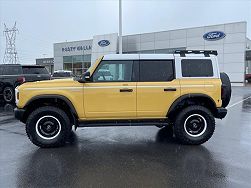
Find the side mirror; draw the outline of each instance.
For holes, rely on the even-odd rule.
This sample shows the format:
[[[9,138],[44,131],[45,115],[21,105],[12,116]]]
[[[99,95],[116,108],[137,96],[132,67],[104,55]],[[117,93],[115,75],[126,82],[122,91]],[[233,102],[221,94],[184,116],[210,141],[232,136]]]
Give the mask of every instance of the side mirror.
[[[90,82],[91,80],[90,72],[85,72],[87,73],[83,73],[85,74],[80,78],[77,80],[78,82],[83,83]]]
[[[90,82],[91,81],[91,77],[90,72],[86,72],[83,76],[83,78],[86,82]]]

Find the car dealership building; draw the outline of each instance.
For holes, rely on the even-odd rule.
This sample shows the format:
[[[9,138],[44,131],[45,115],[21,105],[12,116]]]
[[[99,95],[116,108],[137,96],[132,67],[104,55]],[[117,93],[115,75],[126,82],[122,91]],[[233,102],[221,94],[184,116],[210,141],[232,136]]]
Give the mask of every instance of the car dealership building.
[[[230,77],[231,82],[236,83],[243,83],[244,81],[245,73],[251,72],[250,67],[251,69],[250,61],[246,61],[246,50],[251,49],[251,42],[247,37],[247,22],[236,22],[232,23],[182,29],[156,32],[130,35],[123,36],[123,53],[172,53],[176,50],[217,50],[219,55],[218,56],[220,71],[228,73]],[[86,71],[93,62],[102,55],[118,53],[118,36],[117,32],[112,34],[98,35],[93,36],[93,39],[68,42],[56,43],[54,45],[54,70],[64,69],[65,70],[71,70],[78,75]]]

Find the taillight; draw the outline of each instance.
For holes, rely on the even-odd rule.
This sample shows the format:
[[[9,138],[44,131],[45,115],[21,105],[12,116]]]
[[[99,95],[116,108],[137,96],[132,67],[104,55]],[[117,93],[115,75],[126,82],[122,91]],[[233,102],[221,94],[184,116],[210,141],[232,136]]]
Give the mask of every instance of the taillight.
[[[25,81],[25,77],[18,77],[17,80],[19,83],[24,83]]]

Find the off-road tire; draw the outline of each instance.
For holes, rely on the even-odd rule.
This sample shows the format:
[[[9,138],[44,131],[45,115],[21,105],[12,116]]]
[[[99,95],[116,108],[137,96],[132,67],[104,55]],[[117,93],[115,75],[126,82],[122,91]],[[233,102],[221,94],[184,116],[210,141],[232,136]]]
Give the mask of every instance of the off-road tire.
[[[202,144],[209,140],[213,134],[215,129],[215,120],[211,112],[206,108],[202,106],[196,105],[191,106],[187,107],[179,112],[174,123],[174,133],[176,138],[180,143],[184,144],[193,145],[197,145]],[[202,132],[201,135],[195,136],[197,137],[190,136],[187,130],[184,130],[187,128],[185,128],[187,124],[186,120],[189,120],[189,117],[193,117],[194,116],[198,116],[198,118],[203,117],[206,122],[206,124],[205,124]]]
[[[26,132],[28,137],[32,143],[39,147],[46,148],[63,146],[65,143],[71,131],[72,126],[71,126],[69,118],[65,112],[59,108],[58,108],[51,106],[43,106],[45,107],[40,107],[38,108],[29,115],[26,124]],[[46,117],[52,117],[51,120],[54,116],[55,119],[59,121],[60,129],[56,135],[55,134],[56,137],[50,140],[42,138],[41,135],[38,130],[39,121],[40,119]],[[40,125],[39,128],[41,127]]]

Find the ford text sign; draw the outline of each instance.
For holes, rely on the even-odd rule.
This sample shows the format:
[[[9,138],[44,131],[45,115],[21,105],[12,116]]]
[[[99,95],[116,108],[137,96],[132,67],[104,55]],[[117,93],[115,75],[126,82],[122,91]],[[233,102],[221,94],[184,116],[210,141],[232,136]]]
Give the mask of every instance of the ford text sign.
[[[214,41],[222,39],[227,35],[223,32],[219,31],[211,31],[213,32],[209,32],[203,35],[203,38],[206,40],[210,41]]]
[[[102,47],[108,46],[110,43],[108,40],[100,40],[98,43],[99,46]]]

